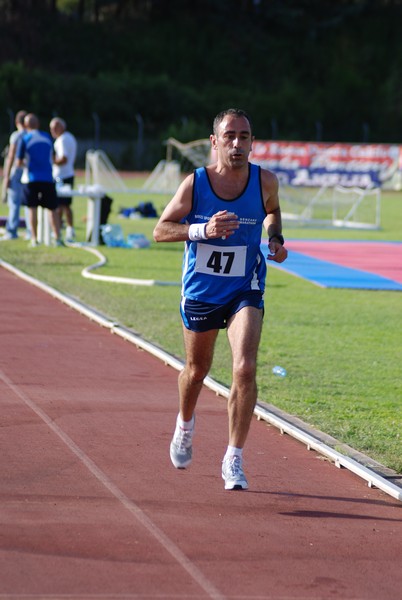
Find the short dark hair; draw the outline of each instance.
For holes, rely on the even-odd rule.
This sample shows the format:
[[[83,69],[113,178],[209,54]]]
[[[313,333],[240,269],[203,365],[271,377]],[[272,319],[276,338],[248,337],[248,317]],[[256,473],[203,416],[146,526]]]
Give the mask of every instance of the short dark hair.
[[[23,110],[19,110],[21,111],[18,111],[15,118],[15,122],[22,125],[24,124],[24,119],[27,114],[27,111]]]
[[[218,113],[214,119],[213,124],[213,133],[216,135],[220,124],[224,118],[228,115],[236,117],[244,117],[248,120],[250,127],[251,132],[252,130],[252,125],[251,120],[248,114],[244,110],[235,108],[229,108]]]
[[[26,128],[34,130],[35,129],[39,129],[39,120],[37,116],[33,113],[29,113],[25,116],[24,121],[24,125]]]

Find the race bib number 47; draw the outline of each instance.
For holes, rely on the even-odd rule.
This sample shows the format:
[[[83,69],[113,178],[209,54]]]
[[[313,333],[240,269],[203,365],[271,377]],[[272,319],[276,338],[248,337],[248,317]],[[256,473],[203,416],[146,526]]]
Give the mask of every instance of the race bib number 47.
[[[197,250],[195,272],[226,277],[240,277],[245,275],[247,246],[216,246],[207,244],[197,243]]]

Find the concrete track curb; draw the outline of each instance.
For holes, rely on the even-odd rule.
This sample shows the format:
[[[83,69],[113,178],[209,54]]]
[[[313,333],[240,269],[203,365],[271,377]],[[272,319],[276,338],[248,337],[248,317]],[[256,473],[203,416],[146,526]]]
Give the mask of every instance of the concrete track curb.
[[[256,417],[278,428],[282,434],[287,434],[306,445],[307,450],[314,450],[332,462],[336,467],[347,469],[366,481],[369,487],[376,487],[392,497],[402,502],[402,476],[326,434],[312,428],[299,419],[288,414],[273,406],[259,400],[254,411]],[[145,340],[138,334],[74,298],[55,289],[18,269],[5,261],[0,260],[0,265],[20,278],[41,289],[90,319],[131,343],[155,356],[166,364],[178,370],[183,369],[183,362],[157,346]],[[207,376],[204,381],[205,385],[218,395],[228,398],[230,390],[226,387]]]

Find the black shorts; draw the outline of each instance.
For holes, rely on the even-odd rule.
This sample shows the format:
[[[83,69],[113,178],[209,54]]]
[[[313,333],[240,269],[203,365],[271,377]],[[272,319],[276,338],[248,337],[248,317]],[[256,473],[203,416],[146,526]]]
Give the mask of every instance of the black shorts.
[[[72,202],[72,197],[58,196],[58,202],[59,206],[62,205],[67,206],[71,206]],[[70,177],[68,177],[58,181],[59,184],[64,185],[71,185],[71,188],[75,187],[74,186],[74,176]],[[56,190],[57,192],[57,187]]]
[[[23,185],[24,204],[31,208],[37,208],[39,205],[52,211],[58,208],[58,199],[54,182],[32,182]]]
[[[222,305],[213,304],[182,298],[180,309],[183,322],[186,328],[192,331],[199,332],[203,332],[214,329],[226,329],[228,320],[243,307],[250,306],[264,310],[263,294],[259,291],[248,291],[240,294],[226,304]]]

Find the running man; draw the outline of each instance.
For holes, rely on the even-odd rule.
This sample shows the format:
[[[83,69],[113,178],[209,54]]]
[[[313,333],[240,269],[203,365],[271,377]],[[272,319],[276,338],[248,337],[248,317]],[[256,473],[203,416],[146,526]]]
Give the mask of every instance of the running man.
[[[187,468],[192,460],[192,441],[197,400],[205,378],[212,364],[215,343],[220,329],[226,329],[233,359],[232,382],[228,404],[229,433],[227,450],[222,463],[222,476],[227,490],[249,488],[242,464],[243,452],[257,398],[256,366],[263,319],[266,261],[260,249],[262,226],[269,236],[269,259],[281,264],[287,257],[282,231],[277,178],[273,173],[249,162],[248,158],[254,138],[250,118],[242,109],[228,109],[215,116],[210,142],[217,157],[217,163],[198,169],[184,180],[162,214],[154,230],[154,238],[156,242],[185,241],[183,265],[181,311],[186,359],[185,365],[179,376],[179,412],[170,449],[171,461],[176,468]]]
[[[248,159],[254,139],[250,119],[244,111],[237,109],[227,109],[215,117],[210,141],[218,159],[216,163],[197,169],[185,179],[163,212],[154,230],[154,239],[158,242],[185,242],[183,265],[181,311],[186,359],[186,363],[179,375],[179,412],[170,449],[170,459],[177,469],[188,468],[192,459],[192,442],[196,404],[205,378],[212,364],[215,343],[220,329],[226,329],[233,360],[232,384],[228,401],[229,436],[227,450],[222,463],[222,476],[227,490],[249,488],[242,466],[243,451],[257,399],[256,369],[263,317],[266,262],[260,248],[262,227],[268,232],[269,259],[281,263],[288,257],[284,243],[278,194],[278,179],[273,173],[250,163]]]

